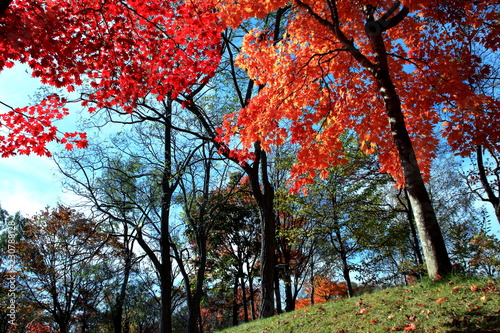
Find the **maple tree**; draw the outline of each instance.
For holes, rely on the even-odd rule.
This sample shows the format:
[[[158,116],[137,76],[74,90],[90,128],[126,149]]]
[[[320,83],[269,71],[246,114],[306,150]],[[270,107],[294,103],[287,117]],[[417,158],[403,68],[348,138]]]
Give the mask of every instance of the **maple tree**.
[[[389,172],[408,191],[426,259],[428,274],[432,277],[450,272],[451,266],[437,220],[424,184],[438,139],[434,131],[443,113],[447,118],[442,133],[458,153],[470,154],[472,143],[482,143],[498,150],[498,131],[486,131],[498,127],[497,111],[499,103],[494,97],[474,92],[466,80],[480,78],[488,73],[490,67],[468,51],[468,42],[472,37],[485,48],[499,50],[498,5],[493,0],[477,3],[461,2],[456,9],[454,3],[434,1],[379,1],[376,6],[371,1],[306,1],[294,0],[284,33],[279,39],[273,38],[271,31],[255,28],[245,35],[237,62],[261,88],[258,95],[251,99],[248,106],[226,118],[224,134],[238,137],[247,148],[258,142],[268,151],[272,145],[281,145],[287,136],[300,146],[298,161],[292,171],[297,189],[330,165],[343,162],[339,137],[347,129],[358,131],[365,153],[377,153],[383,172]],[[287,1],[241,1],[219,4],[225,24],[235,26],[252,17],[262,17],[267,13],[287,5]]]
[[[26,63],[31,67],[33,76],[40,78],[42,82],[59,88],[64,87],[70,92],[87,80],[94,90],[87,99],[97,101],[97,106],[89,108],[91,112],[97,108],[118,106],[131,113],[140,99],[152,94],[159,100],[169,97],[176,97],[179,93],[189,91],[191,86],[212,77],[218,64],[220,37],[216,13],[203,1],[171,1],[167,4],[157,2],[127,1],[59,0],[50,2],[42,1],[17,1],[11,4],[0,18],[0,69],[13,66],[15,61]],[[64,99],[51,97],[35,107],[13,109],[0,117],[0,129],[9,133],[0,137],[0,153],[4,156],[33,153],[50,155],[45,144],[55,140],[68,145],[77,134],[67,134],[58,139],[53,121],[61,118],[68,113],[62,106]],[[85,138],[82,134],[74,143],[81,147],[86,146]]]

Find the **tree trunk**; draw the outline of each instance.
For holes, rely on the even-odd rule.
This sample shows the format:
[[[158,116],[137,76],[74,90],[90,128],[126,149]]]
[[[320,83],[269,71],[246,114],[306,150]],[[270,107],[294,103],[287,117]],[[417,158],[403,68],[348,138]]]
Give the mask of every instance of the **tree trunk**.
[[[369,35],[375,60],[370,70],[374,77],[384,104],[395,146],[398,152],[405,183],[422,245],[429,277],[434,278],[451,273],[451,264],[442,234],[429,196],[423,180],[420,171],[411,140],[405,124],[404,116],[401,109],[401,103],[390,75],[386,51],[382,34]]]
[[[244,322],[248,322],[249,321],[248,310],[248,302],[246,290],[246,284],[244,278],[244,274],[242,269],[240,266],[240,271],[239,275],[241,280],[240,283],[242,290],[242,303],[244,315]]]
[[[408,194],[407,190],[405,189],[404,191],[407,203],[408,203],[407,216],[412,239],[412,245],[415,256],[417,263],[417,265],[421,266],[424,264],[422,256],[420,249],[418,236],[415,228],[412,211],[411,205]]]
[[[194,292],[188,301],[188,306],[189,312],[187,330],[188,333],[200,331],[203,329],[201,326],[197,329],[198,324],[201,317],[201,308],[200,304],[203,293],[203,286],[205,277],[205,273],[207,257],[207,244],[205,232],[201,231],[197,236],[198,240],[197,241],[199,252],[199,263],[198,270],[196,276],[196,284]],[[186,288],[190,288],[188,283],[186,283]],[[187,294],[189,295],[189,291]]]
[[[253,195],[259,207],[261,219],[261,253],[260,257],[261,261],[260,277],[261,279],[261,293],[259,313],[259,318],[266,318],[274,315],[274,280],[276,261],[276,218],[274,212],[274,190],[269,180],[267,169],[267,155],[262,149],[259,142],[254,144],[256,157],[253,165],[244,167],[245,171],[249,177]],[[262,182],[262,188],[260,182],[259,169]]]
[[[275,270],[274,281],[274,289],[276,305],[275,308],[276,308],[276,312],[278,315],[283,313],[283,311],[281,301],[281,297],[280,282],[279,275]]]
[[[124,266],[124,275],[122,283],[120,287],[120,291],[116,298],[115,303],[112,310],[112,317],[113,329],[114,333],[122,333],[123,330],[122,325],[123,311],[124,303],[126,295],[127,287],[132,267],[132,257],[133,253],[129,248],[128,229],[128,225],[124,222],[124,249],[126,254]]]
[[[345,282],[346,282],[347,292],[349,298],[353,297],[353,292],[352,283],[350,277],[350,269],[348,263],[347,254],[342,237],[340,229],[337,225],[335,228],[335,235],[339,244],[339,248],[338,248],[340,256],[341,256],[342,267],[342,271]]]
[[[248,276],[249,290],[250,298],[251,316],[252,320],[256,319],[257,317],[257,315],[255,307],[255,292],[253,286],[253,279],[252,274],[250,269],[247,271],[249,272]],[[249,265],[246,266],[249,267]]]
[[[172,269],[170,254],[170,242],[169,223],[170,207],[172,195],[172,189],[170,183],[172,176],[172,149],[171,145],[172,127],[172,101],[169,99],[166,104],[165,114],[164,135],[165,144],[164,149],[164,166],[162,176],[162,191],[160,237],[161,270],[159,273],[160,277],[161,307],[161,314],[160,333],[172,333],[171,303],[172,283],[171,279]]]
[[[487,199],[483,199],[483,201],[487,201],[491,203],[494,209],[495,214],[498,222],[500,223],[500,195],[495,195],[494,191],[487,179],[486,171],[484,166],[483,157],[483,151],[481,145],[476,145],[476,153],[478,169],[481,183],[483,188],[487,195]]]
[[[237,273],[235,276],[233,290],[233,306],[232,313],[233,311],[232,318],[232,324],[233,326],[237,326],[238,324],[238,312],[239,308],[237,299],[238,293],[238,289],[239,279],[237,275]]]
[[[290,266],[290,256],[289,252],[287,251],[288,253],[285,253],[285,260],[284,275],[283,279],[285,287],[285,312],[290,312],[295,310],[295,300],[293,296],[292,287],[291,271]]]
[[[313,305],[315,304],[315,282],[314,280],[315,276],[314,275],[314,271],[313,264],[311,264],[311,270],[310,279],[311,289],[310,300],[310,304]]]

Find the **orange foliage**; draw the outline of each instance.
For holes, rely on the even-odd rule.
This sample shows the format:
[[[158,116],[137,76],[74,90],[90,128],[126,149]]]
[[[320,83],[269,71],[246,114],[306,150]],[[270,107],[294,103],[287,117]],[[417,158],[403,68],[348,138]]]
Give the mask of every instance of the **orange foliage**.
[[[320,304],[334,299],[343,298],[348,296],[347,291],[347,287],[345,282],[332,281],[328,277],[324,276],[319,276],[314,279],[314,304]],[[300,309],[307,306],[311,305],[310,297],[306,298],[297,299],[295,306],[296,309]],[[310,295],[313,287],[309,286],[304,290]]]
[[[345,0],[329,1],[295,0],[287,13],[283,34],[275,41],[273,32],[258,28],[249,31],[244,38],[240,54],[235,62],[262,88],[246,108],[226,117],[222,130],[225,136],[236,136],[249,150],[254,142],[261,142],[264,149],[283,144],[287,138],[301,146],[293,170],[297,189],[330,165],[342,162],[340,135],[347,130],[357,131],[365,153],[377,152],[384,172],[388,172],[401,182],[403,178],[399,158],[389,125],[384,99],[384,91],[378,86],[375,68],[381,66],[376,48],[365,27],[367,11],[374,1],[361,0],[354,2]],[[388,58],[388,66],[422,172],[427,177],[437,141],[436,129],[440,130],[457,152],[464,155],[470,154],[474,145],[481,144],[498,149],[500,137],[498,111],[500,102],[493,97],[475,91],[473,83],[485,80],[492,68],[470,50],[471,42],[490,52],[496,52],[500,47],[500,35],[498,25],[500,14],[493,1],[469,2],[452,2],[407,0],[385,19],[408,9],[408,15],[394,26],[382,33]],[[285,1],[217,1],[224,23],[233,26],[250,17],[261,17],[281,6],[285,6]],[[373,13],[376,21],[395,4],[394,0],[376,1]]]

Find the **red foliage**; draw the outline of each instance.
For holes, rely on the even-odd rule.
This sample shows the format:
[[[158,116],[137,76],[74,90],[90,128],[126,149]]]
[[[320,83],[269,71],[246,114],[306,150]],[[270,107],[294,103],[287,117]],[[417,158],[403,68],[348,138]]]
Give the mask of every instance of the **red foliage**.
[[[220,59],[220,24],[214,9],[204,1],[141,1],[73,0],[35,1],[22,0],[12,3],[0,20],[0,69],[13,66],[13,60],[29,64],[33,71],[33,76],[41,78],[42,82],[72,91],[85,80],[89,81],[93,91],[88,98],[97,108],[118,107],[131,113],[140,98],[151,96],[160,101],[167,97],[175,98],[179,93],[189,93],[193,84],[205,82],[214,74]],[[60,119],[68,111],[59,105],[41,103],[37,106],[18,109],[2,116],[0,120],[0,130],[5,127],[11,133],[1,138],[0,152],[3,157],[34,152],[41,155],[49,155],[45,143],[56,140],[56,129],[51,120]],[[70,133],[58,141],[69,148],[86,146],[83,136],[73,141],[74,136]]]

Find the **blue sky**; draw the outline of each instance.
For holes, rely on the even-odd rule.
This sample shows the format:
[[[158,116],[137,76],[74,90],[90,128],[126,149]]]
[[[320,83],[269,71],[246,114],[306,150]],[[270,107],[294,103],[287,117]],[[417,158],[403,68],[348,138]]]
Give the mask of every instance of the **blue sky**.
[[[50,158],[32,155],[28,156],[18,156],[6,158],[0,158],[0,205],[11,214],[19,211],[27,217],[37,213],[47,206],[54,206],[59,202],[68,202],[72,196],[64,192],[60,184],[60,178],[56,174],[56,166]],[[0,74],[0,101],[13,107],[20,107],[32,104],[32,97],[40,85],[40,80],[31,77],[27,70],[27,66],[17,65],[12,68],[3,70]],[[0,112],[7,111],[4,106],[0,106]]]

